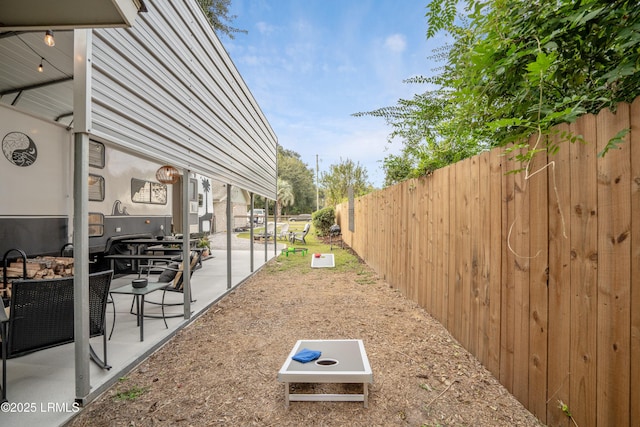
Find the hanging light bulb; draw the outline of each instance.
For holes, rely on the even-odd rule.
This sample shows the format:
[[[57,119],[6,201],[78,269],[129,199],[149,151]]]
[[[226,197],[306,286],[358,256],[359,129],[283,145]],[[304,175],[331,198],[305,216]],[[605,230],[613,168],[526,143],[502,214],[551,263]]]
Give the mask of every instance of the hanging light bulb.
[[[41,61],[38,67],[38,72],[42,73],[43,71],[43,64],[44,58],[41,58]]]
[[[52,30],[46,30],[44,38],[45,45],[46,44],[51,47],[55,46],[55,41]]]

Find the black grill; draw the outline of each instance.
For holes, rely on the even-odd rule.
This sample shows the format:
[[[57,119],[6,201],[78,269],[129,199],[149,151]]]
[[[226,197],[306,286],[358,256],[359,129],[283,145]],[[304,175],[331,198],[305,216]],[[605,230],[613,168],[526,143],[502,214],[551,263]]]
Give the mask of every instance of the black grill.
[[[335,237],[339,237],[341,236],[341,229],[339,225],[335,224],[330,227],[329,231],[330,245],[330,250],[334,249],[333,248],[333,238]],[[341,248],[343,248],[343,243],[341,238],[340,237],[340,242]]]

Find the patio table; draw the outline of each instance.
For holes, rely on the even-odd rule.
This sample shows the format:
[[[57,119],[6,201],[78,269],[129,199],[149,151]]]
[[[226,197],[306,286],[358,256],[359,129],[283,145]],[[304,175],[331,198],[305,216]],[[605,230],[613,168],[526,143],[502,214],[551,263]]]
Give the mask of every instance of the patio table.
[[[166,263],[173,261],[181,261],[181,255],[151,254],[112,254],[110,255],[105,255],[104,258],[111,261],[111,269],[114,270],[114,262],[117,260],[131,260],[133,263],[142,261],[146,261],[146,264],[137,264],[138,277],[140,277],[142,269],[152,267],[155,262],[158,261]]]
[[[170,285],[170,283],[160,282],[153,283],[148,283],[144,288],[136,288],[131,284],[114,289],[109,292],[112,294],[118,294],[133,295],[135,300],[136,307],[137,325],[140,330],[140,341],[144,341],[144,310],[145,296],[150,293]]]

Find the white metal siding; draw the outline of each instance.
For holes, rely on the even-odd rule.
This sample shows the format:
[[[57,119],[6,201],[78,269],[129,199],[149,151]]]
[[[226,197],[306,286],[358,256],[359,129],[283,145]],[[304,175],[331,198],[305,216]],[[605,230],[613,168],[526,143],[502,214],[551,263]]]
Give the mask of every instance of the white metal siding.
[[[20,167],[10,162],[0,152],[0,217],[24,216],[29,217],[58,216],[66,216],[71,206],[72,184],[71,176],[72,146],[71,134],[62,126],[26,115],[10,107],[0,106],[0,141],[8,132],[23,132],[35,142],[38,157],[30,167]]]
[[[140,14],[132,29],[94,29],[93,46],[93,100],[92,105],[93,123],[92,134],[154,158],[231,184],[271,199],[276,199],[276,136],[240,75],[195,0],[165,1],[145,1],[149,12]]]

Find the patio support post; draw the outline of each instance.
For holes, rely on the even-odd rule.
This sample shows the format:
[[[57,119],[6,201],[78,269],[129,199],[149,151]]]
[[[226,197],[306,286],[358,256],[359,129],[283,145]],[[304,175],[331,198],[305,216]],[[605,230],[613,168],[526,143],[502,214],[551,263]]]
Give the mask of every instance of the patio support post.
[[[268,200],[265,196],[264,220],[264,227],[265,227],[264,231],[265,235],[264,244],[264,262],[266,263],[268,260],[268,240],[266,236],[268,220]],[[275,222],[274,224],[274,236],[275,234]],[[275,235],[274,238],[275,240]]]
[[[254,273],[254,229],[253,225],[254,197],[254,193],[250,193],[250,271]]]
[[[276,198],[274,201],[274,257],[277,257],[278,253],[277,248],[277,226],[278,204],[278,183],[277,172],[275,179],[276,193]],[[276,154],[276,172],[278,169],[279,164],[278,161],[278,157]],[[278,153],[278,143],[276,140],[276,153]]]
[[[232,273],[231,250],[231,243],[232,221],[232,212],[231,189],[231,184],[227,184],[227,202],[226,207],[227,213],[226,218],[227,216],[227,289],[231,289],[232,283]]]
[[[274,202],[274,233],[273,242],[274,256],[277,256],[277,239],[278,235],[277,230],[278,208],[278,204],[276,199]]]
[[[81,405],[85,403],[90,392],[89,341],[90,330],[89,319],[89,281],[88,193],[89,134],[92,126],[91,109],[91,58],[92,36],[91,30],[74,30],[74,142],[73,193],[73,235],[74,257],[74,331],[75,341],[74,353],[75,361],[75,401]]]
[[[189,190],[190,184],[190,171],[186,168],[183,169],[182,190],[182,209],[183,213],[182,218],[183,242],[183,253],[182,257],[183,261],[183,295],[184,319],[189,319],[191,315],[191,266],[190,223],[189,225],[190,208],[189,204],[190,198]]]

